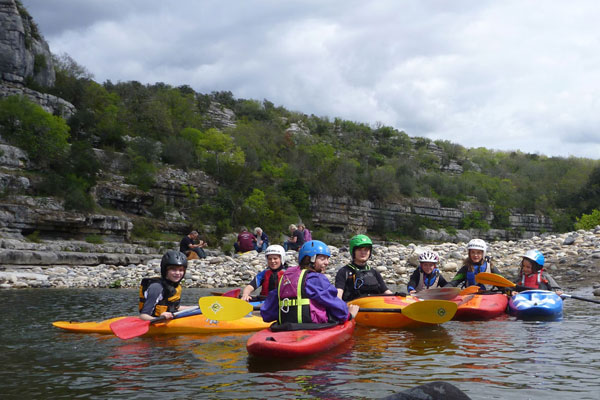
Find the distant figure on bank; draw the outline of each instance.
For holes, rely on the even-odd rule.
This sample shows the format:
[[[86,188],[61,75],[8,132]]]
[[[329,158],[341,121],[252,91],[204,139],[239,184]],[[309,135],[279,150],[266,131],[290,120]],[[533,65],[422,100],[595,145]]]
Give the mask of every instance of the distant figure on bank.
[[[199,235],[197,231],[192,231],[180,241],[180,247],[179,251],[185,254],[189,258],[191,252],[195,252],[200,259],[206,258],[206,255],[204,249],[202,248],[206,246],[206,242],[198,239]]]
[[[255,249],[256,239],[252,233],[248,232],[248,230],[245,226],[241,228],[241,232],[237,235],[237,240],[234,244],[235,251],[240,253],[244,253]]]
[[[260,252],[264,252],[269,246],[269,241],[268,237],[260,227],[256,227],[254,230],[254,234],[256,239],[255,246],[255,250],[260,253]]]
[[[311,232],[304,224],[300,224],[299,223],[298,228],[303,234],[304,241],[305,243],[312,240],[312,237]]]
[[[299,230],[297,226],[293,224],[289,225],[289,229],[291,236],[284,244],[283,246],[285,250],[293,250],[297,251],[301,248],[304,243],[304,237],[303,233]]]
[[[411,295],[426,289],[446,286],[448,283],[438,270],[437,265],[439,262],[439,257],[437,253],[429,251],[426,251],[419,255],[419,261],[420,265],[415,270],[410,277],[406,288]]]

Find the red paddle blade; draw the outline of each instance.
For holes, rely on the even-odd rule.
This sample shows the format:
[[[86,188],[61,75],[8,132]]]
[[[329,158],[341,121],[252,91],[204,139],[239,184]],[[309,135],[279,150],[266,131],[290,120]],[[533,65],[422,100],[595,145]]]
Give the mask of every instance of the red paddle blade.
[[[241,290],[240,288],[236,288],[238,289],[233,289],[222,294],[222,296],[229,297],[239,298],[239,297]]]
[[[126,317],[110,324],[111,329],[116,336],[124,340],[140,336],[148,332],[150,324],[150,321],[143,320],[137,317]]]

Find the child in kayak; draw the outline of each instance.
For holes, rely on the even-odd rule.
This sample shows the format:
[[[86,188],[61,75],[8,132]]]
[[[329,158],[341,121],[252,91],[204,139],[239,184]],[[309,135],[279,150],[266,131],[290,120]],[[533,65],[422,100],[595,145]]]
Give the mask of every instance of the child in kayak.
[[[373,294],[393,294],[388,288],[380,274],[377,270],[371,268],[367,263],[371,256],[372,250],[372,241],[368,236],[360,234],[350,239],[349,247],[349,251],[351,255],[352,261],[337,272],[335,280],[335,285],[339,298],[347,302],[362,296]]]
[[[182,288],[180,284],[185,275],[187,267],[187,259],[185,254],[175,250],[169,250],[163,256],[161,260],[161,277],[147,278],[142,279],[139,295],[139,305],[140,319],[145,320],[153,320],[154,318],[162,315],[168,320],[172,319],[174,312],[185,309],[190,308],[189,306],[180,306],[180,301]]]
[[[331,252],[326,244],[317,240],[306,242],[300,249],[299,254],[300,266],[288,268],[284,273],[279,283],[278,291],[270,291],[260,311],[262,317],[265,322],[277,321],[280,325],[287,323],[291,324],[324,323],[332,322],[337,323],[343,323],[356,315],[359,307],[354,305],[349,306],[336,296],[336,290],[324,274],[329,262]]]
[[[437,265],[439,261],[439,257],[436,252],[426,251],[419,256],[419,265],[412,274],[407,285],[407,289],[410,294],[414,294],[423,290],[436,287],[443,287],[449,284],[448,283],[438,270]]]
[[[555,291],[558,295],[562,294],[561,288],[552,277],[552,276],[545,271],[543,267],[545,262],[545,259],[542,253],[538,249],[528,251],[522,256],[521,267],[518,278],[515,283],[528,288],[552,291]]]
[[[277,288],[282,275],[284,273],[286,257],[286,253],[282,246],[278,245],[270,245],[265,251],[265,255],[267,262],[267,268],[256,275],[252,281],[245,287],[240,298],[245,301],[250,301],[252,292],[261,286],[260,296],[267,296],[269,292]]]
[[[461,284],[463,288],[469,286],[478,285],[484,290],[489,289],[485,285],[476,283],[475,279],[475,275],[481,272],[489,272],[499,274],[499,272],[491,263],[489,257],[486,256],[487,248],[486,242],[480,239],[473,239],[467,243],[468,257],[463,261],[463,265],[454,277],[449,283],[449,286],[457,287]]]

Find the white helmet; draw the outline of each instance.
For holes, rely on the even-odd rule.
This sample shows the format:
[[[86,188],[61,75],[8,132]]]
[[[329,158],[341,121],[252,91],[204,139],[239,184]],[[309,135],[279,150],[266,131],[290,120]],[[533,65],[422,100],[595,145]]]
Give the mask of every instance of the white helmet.
[[[419,262],[427,262],[436,263],[436,265],[439,261],[439,257],[436,252],[426,251],[419,255]]]
[[[471,249],[484,251],[483,252],[483,256],[485,257],[487,249],[487,247],[486,242],[481,239],[473,239],[467,243],[467,250],[471,250]]]
[[[286,253],[284,249],[281,245],[269,245],[265,251],[265,256],[268,260],[268,256],[273,254],[278,255],[280,256],[282,265],[285,264],[286,258]]]

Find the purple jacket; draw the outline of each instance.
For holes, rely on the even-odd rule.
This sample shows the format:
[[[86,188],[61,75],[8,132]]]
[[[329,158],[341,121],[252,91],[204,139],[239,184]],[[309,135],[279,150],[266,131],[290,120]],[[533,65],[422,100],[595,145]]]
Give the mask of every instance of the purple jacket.
[[[307,272],[306,283],[305,290],[308,298],[326,308],[329,314],[336,320],[340,322],[345,322],[348,318],[349,314],[347,304],[337,297],[337,290],[328,280],[325,275],[313,272]],[[262,317],[265,322],[277,321],[279,316],[278,313],[278,305],[279,301],[277,288],[269,292],[267,298],[261,307],[260,312]]]

